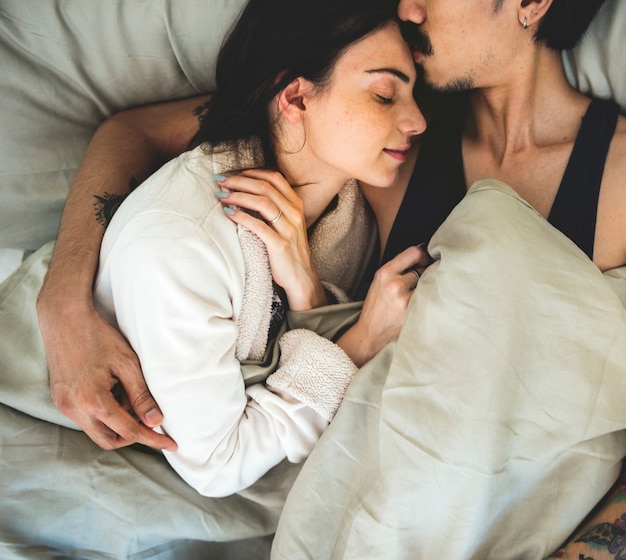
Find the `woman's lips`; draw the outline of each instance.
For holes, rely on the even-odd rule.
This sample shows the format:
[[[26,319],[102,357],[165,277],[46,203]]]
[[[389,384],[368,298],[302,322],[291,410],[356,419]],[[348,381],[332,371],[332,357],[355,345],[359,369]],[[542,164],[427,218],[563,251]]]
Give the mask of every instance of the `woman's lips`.
[[[407,154],[408,150],[386,149],[382,150],[388,155],[393,158],[401,162],[405,162],[407,158]]]

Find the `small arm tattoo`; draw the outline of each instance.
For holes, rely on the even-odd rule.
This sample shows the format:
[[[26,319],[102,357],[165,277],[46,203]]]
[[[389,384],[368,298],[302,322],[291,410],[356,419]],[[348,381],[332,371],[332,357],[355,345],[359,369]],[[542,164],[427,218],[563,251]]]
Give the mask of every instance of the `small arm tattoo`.
[[[137,181],[133,176],[129,183],[129,193],[116,195],[106,192],[102,195],[94,195],[95,200],[94,207],[96,220],[105,228],[107,228],[113,216],[123,201],[138,185]]]
[[[203,104],[199,106],[196,107],[193,111],[193,115],[197,117],[199,123],[201,124],[207,112],[210,103],[210,99]]]

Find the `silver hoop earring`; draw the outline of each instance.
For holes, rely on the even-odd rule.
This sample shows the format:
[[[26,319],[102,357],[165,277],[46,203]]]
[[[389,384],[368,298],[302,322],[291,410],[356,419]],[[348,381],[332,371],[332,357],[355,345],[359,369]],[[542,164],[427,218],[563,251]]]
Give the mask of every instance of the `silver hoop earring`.
[[[523,25],[522,23],[524,29],[528,29],[529,25],[527,21],[527,17],[524,17]]]

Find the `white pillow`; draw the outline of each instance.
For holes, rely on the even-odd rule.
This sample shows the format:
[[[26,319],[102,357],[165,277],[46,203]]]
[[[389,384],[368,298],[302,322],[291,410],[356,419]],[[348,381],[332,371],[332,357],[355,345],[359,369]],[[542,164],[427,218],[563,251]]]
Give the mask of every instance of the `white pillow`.
[[[56,236],[60,216],[70,183],[97,126],[108,116],[124,108],[164,100],[194,96],[214,89],[215,59],[224,37],[244,4],[244,0],[182,0],[158,2],[151,0],[114,0],[87,2],[83,0],[49,0],[37,3],[9,0],[0,5],[0,100],[0,247],[35,249]]]
[[[622,0],[606,0],[579,45],[572,50],[563,53],[563,60],[567,77],[570,83],[582,91],[592,96],[602,98],[612,98],[620,104],[622,112],[626,112],[626,45],[624,41],[626,37],[626,2]]]

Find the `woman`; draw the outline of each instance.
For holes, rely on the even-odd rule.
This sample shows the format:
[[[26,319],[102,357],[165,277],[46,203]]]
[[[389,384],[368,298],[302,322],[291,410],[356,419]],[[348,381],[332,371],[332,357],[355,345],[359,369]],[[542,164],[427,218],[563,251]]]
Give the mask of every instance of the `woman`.
[[[344,219],[342,198],[356,196],[355,178],[383,188],[395,183],[413,137],[424,130],[424,120],[411,95],[416,76],[410,54],[389,9],[381,2],[328,1],[306,6],[307,19],[291,0],[251,0],[221,53],[217,72],[218,93],[208,107],[196,147],[163,167],[121,204],[104,236],[95,286],[95,302],[103,316],[120,329],[138,355],[150,390],[164,413],[162,429],[178,443],[176,451],[165,451],[168,461],[186,481],[204,495],[225,496],[247,487],[286,457],[293,462],[303,461],[331,419],[356,368],[340,345],[345,336],[347,352],[354,348],[349,334],[340,337],[337,345],[305,328],[283,333],[285,311],[301,312],[341,299],[359,282],[354,268],[346,275],[346,264],[363,262],[368,247],[363,233],[371,230],[365,215],[345,234],[332,229]],[[262,164],[276,167],[295,188],[284,183],[281,197],[265,198],[253,215],[220,204],[246,201],[228,197],[228,172],[245,170],[255,180],[273,173],[254,169]],[[343,251],[339,276],[329,271],[325,290],[308,251],[307,229],[318,239],[336,238],[332,251]],[[354,328],[371,354],[393,337],[402,320],[401,314],[389,322],[369,320],[367,312]],[[419,250],[405,252],[394,262],[403,287],[396,304],[405,307],[417,276],[405,270],[418,264]],[[337,206],[325,211],[337,196]]]

